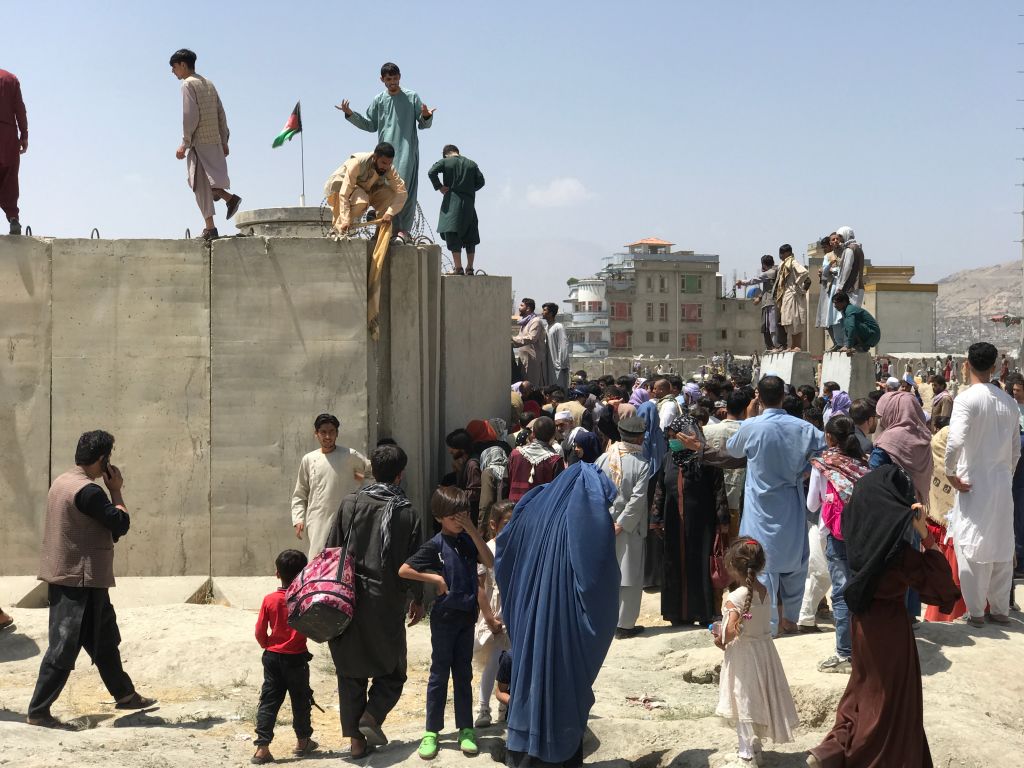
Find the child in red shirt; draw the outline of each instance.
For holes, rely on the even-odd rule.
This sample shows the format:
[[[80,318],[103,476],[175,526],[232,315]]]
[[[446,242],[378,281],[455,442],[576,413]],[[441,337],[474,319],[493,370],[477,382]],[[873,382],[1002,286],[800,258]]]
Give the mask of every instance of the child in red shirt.
[[[300,551],[289,549],[280,553],[275,561],[277,577],[281,580],[282,586],[263,600],[256,625],[256,640],[263,649],[264,684],[261,691],[257,715],[255,743],[257,750],[250,762],[254,764],[263,764],[275,761],[269,750],[277,715],[287,693],[290,697],[293,714],[293,727],[298,741],[292,755],[301,757],[317,749],[318,744],[312,740],[311,711],[313,699],[309,681],[309,660],[313,657],[307,652],[306,637],[292,629],[287,622],[286,589],[307,564],[307,557]]]

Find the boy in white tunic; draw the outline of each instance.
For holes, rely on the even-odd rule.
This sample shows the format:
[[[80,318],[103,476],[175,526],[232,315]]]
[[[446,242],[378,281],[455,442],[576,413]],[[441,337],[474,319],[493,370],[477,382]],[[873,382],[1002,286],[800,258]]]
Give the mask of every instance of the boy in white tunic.
[[[948,526],[957,557],[961,589],[969,614],[966,621],[976,627],[984,624],[986,600],[989,606],[988,620],[1001,624],[1011,623],[1008,616],[1014,549],[1012,477],[1021,452],[1019,433],[1019,410],[1013,397],[990,383],[998,357],[997,349],[989,342],[977,342],[968,349],[968,372],[970,387],[960,393],[953,402],[945,458],[945,470],[950,483],[956,491]]]
[[[336,445],[340,423],[334,415],[323,412],[314,421],[315,436],[321,447],[305,455],[301,460],[292,501],[292,522],[297,538],[302,539],[304,530],[309,543],[309,559],[313,558],[323,550],[330,531],[333,527],[343,497],[361,488],[370,463],[364,455],[353,449]]]

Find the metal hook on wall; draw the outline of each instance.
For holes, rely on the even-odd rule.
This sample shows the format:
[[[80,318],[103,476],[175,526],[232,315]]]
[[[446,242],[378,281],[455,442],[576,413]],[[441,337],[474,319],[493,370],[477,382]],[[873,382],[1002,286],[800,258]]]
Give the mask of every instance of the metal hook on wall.
[[[32,227],[27,225],[24,230],[25,235],[29,237],[33,236],[32,235]]]
[[[185,239],[191,239],[191,235],[190,228],[186,228],[185,233]]]
[[[93,228],[90,234],[90,239],[101,239],[100,234],[98,228]]]

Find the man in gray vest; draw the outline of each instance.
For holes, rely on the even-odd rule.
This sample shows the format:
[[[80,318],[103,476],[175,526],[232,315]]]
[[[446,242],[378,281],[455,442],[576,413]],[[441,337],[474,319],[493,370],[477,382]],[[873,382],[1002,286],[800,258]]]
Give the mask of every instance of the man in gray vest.
[[[61,724],[49,711],[66,684],[81,648],[89,654],[110,694],[115,698],[115,709],[133,710],[151,707],[156,701],[140,695],[123,669],[119,653],[120,633],[107,590],[115,585],[113,573],[113,544],[129,530],[130,521],[121,492],[124,480],[117,467],[109,464],[115,438],[107,432],[99,430],[84,433],[79,440],[75,457],[76,467],[62,474],[53,481],[48,496],[39,578],[48,584],[49,620],[49,646],[43,657],[37,682],[29,707],[27,722],[32,725],[58,728]],[[110,493],[109,498],[96,481],[101,475]]]
[[[170,58],[171,71],[182,83],[183,109],[183,138],[175,156],[180,160],[188,158],[188,180],[205,220],[203,239],[209,241],[218,237],[213,218],[215,201],[224,200],[227,206],[226,219],[232,218],[237,211],[242,198],[238,195],[226,191],[230,186],[226,162],[229,134],[224,108],[213,83],[195,72],[196,54],[188,49],[179,49]]]

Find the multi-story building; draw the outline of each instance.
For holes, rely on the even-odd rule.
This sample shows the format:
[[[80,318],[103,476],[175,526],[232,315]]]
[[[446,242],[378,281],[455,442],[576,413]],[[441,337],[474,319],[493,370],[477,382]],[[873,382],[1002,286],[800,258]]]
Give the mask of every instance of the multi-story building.
[[[609,342],[609,325],[608,308],[606,302],[606,284],[602,278],[595,276],[579,280],[570,285],[569,298],[562,303],[568,304],[565,324],[569,340],[573,344],[572,353],[574,357],[603,357],[608,354]]]
[[[735,354],[748,354],[760,347],[759,314],[756,306],[747,300],[723,298],[718,255],[672,250],[673,244],[656,238],[646,238],[626,246],[626,252],[613,254],[598,274],[573,286],[569,301],[573,302],[572,337],[576,342],[573,355],[589,354],[588,346],[581,342],[599,327],[607,333],[607,354],[656,356],[711,353],[728,349]],[[592,307],[600,306],[604,316],[594,317]],[[604,326],[593,326],[593,322],[604,322]]]

